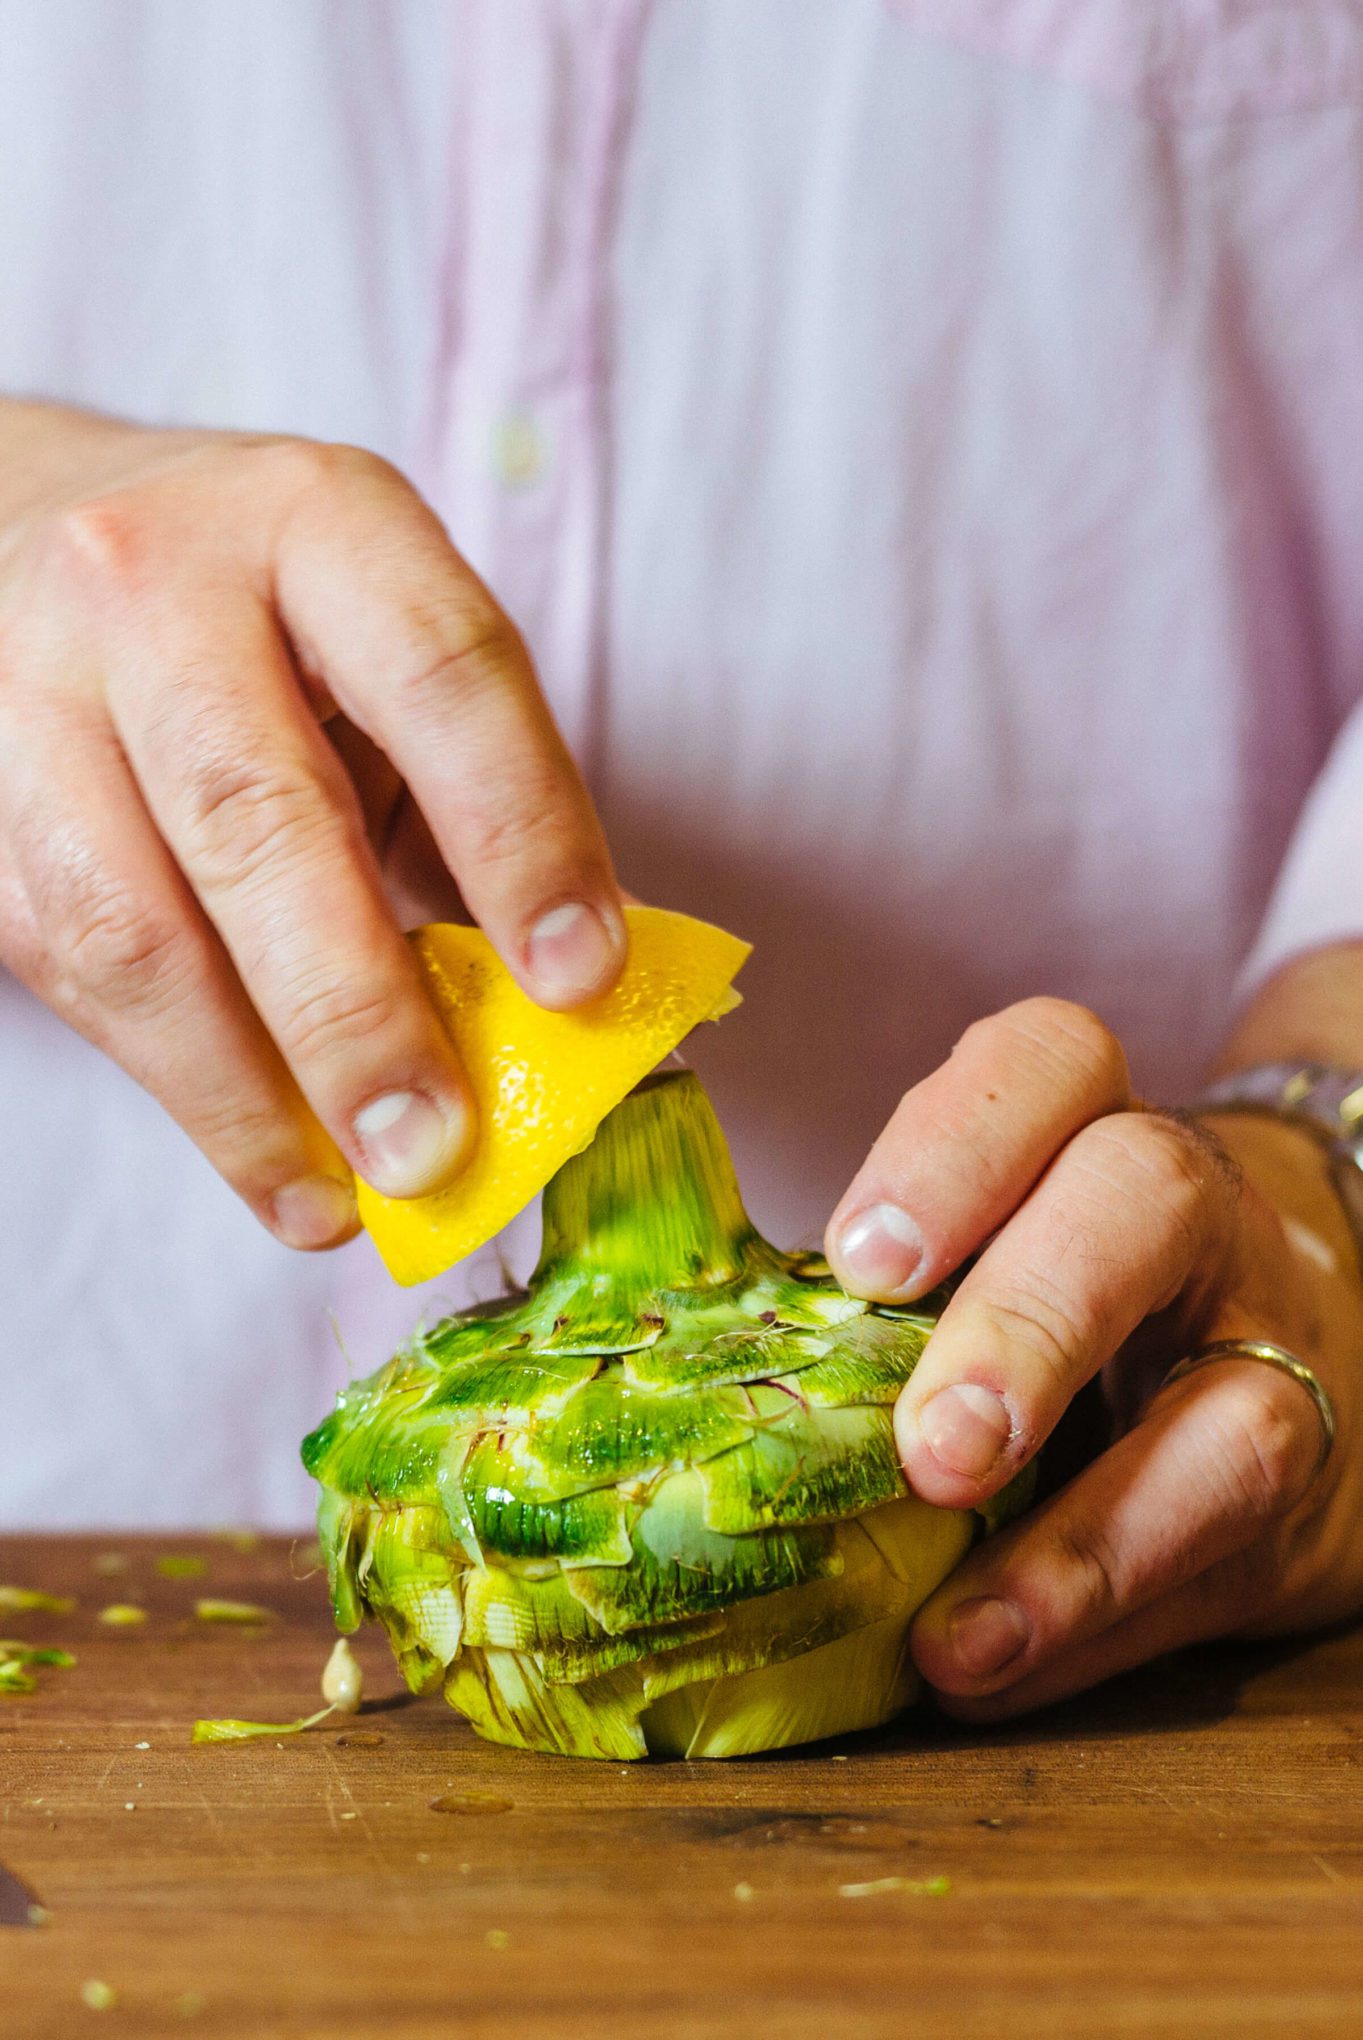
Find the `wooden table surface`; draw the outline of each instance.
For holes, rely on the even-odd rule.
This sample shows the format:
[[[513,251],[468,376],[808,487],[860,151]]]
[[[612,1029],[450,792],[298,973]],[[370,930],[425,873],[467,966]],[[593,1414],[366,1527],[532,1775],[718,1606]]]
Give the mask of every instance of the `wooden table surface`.
[[[1363,2034],[1363,1632],[1298,1646],[1193,1653],[1012,1729],[966,1734],[928,1715],[809,1753],[726,1764],[596,1764],[503,1751],[480,1743],[437,1698],[406,1699],[377,1631],[356,1638],[369,1696],[363,1716],[281,1742],[191,1748],[188,1728],[201,1713],[284,1719],[311,1709],[332,1632],[324,1587],[302,1543],[107,1539],[0,1540],[0,1581],[77,1596],[74,1614],[0,1616],[0,1632],[73,1649],[76,1667],[46,1672],[36,1694],[0,1699],[0,1860],[30,1886],[50,1915],[38,1928],[0,1928],[0,2031],[16,2040],[67,2040],[84,2033],[407,2040],[469,2035],[1080,2035]],[[190,1607],[205,1592],[266,1603],[277,1618],[260,1634],[195,1624]],[[100,1627],[95,1613],[110,1600],[142,1602],[151,1617],[140,1630]],[[168,1554],[203,1558],[202,1579],[163,1578],[154,1561]]]

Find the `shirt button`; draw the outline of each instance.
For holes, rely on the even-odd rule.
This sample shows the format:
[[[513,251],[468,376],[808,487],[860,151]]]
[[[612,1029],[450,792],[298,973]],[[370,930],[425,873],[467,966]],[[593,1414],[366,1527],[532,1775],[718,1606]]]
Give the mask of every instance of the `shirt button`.
[[[493,453],[496,475],[507,488],[528,487],[540,478],[546,467],[548,452],[544,433],[534,418],[526,412],[510,412],[500,420],[495,430]]]

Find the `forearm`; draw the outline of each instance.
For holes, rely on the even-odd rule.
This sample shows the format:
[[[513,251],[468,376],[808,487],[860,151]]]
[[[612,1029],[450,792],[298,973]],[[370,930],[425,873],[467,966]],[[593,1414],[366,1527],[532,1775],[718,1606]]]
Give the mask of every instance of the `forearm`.
[[[1236,1022],[1217,1061],[1214,1074],[1221,1075],[1256,1064],[1296,1060],[1316,1062],[1348,1070],[1363,1069],[1363,941],[1359,942],[1313,950],[1294,960],[1271,978]]]

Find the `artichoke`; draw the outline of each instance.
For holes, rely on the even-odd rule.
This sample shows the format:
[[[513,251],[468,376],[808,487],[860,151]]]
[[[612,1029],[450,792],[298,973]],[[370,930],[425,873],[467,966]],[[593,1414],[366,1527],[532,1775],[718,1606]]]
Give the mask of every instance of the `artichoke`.
[[[318,1522],[340,1629],[376,1615],[413,1690],[438,1686],[481,1735],[504,1744],[602,1758],[735,1756],[883,1723],[914,1696],[906,1634],[913,1614],[985,1526],[977,1514],[933,1508],[908,1492],[895,1450],[890,1411],[936,1319],[932,1299],[910,1309],[875,1308],[845,1295],[818,1254],[777,1252],[748,1221],[719,1125],[695,1077],[686,1072],[650,1077],[603,1120],[593,1144],[561,1167],[543,1194],[543,1250],[527,1290],[452,1316],[418,1335],[375,1375],[351,1385],[302,1451],[322,1490]],[[997,1522],[1024,1499],[1017,1482],[983,1513]]]

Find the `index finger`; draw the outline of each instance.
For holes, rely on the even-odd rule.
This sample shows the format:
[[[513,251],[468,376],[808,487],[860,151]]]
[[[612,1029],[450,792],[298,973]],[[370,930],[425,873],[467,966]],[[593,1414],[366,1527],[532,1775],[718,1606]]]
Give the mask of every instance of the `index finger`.
[[[469,908],[527,992],[545,1007],[569,1008],[608,989],[624,963],[626,935],[609,854],[591,800],[550,713],[523,642],[510,620],[452,545],[434,514],[387,464],[347,448],[314,448],[301,457],[319,464],[314,483],[331,475],[336,486],[303,486],[280,536],[275,592],[301,664],[390,759],[406,781]]]
[[[473,1135],[473,1107],[456,1054],[389,908],[351,784],[306,707],[273,618],[254,597],[221,604],[210,631],[193,598],[166,587],[161,601],[109,636],[108,702],[120,740],[157,828],[228,951],[246,992],[314,1111],[358,1172],[390,1195],[413,1196],[449,1179],[465,1156]]]
[[[946,1063],[907,1093],[830,1220],[826,1244],[829,1263],[850,1293],[886,1302],[908,1301],[932,1289],[1018,1207],[1056,1154],[1082,1126],[1124,1106],[1131,1096],[1125,1058],[1117,1040],[1093,1013],[1066,1000],[1037,996],[970,1026]]]

